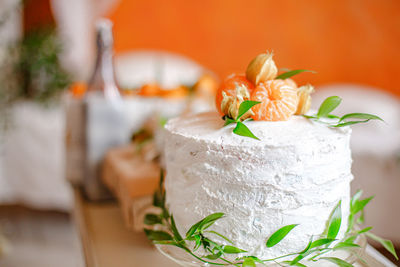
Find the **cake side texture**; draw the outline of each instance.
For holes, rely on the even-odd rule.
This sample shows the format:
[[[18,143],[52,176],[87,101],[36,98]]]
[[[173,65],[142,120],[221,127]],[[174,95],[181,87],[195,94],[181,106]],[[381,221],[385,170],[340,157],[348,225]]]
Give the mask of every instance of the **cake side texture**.
[[[210,112],[194,115],[188,115],[170,120],[166,126],[166,144],[165,148],[167,205],[176,222],[179,231],[183,234],[195,223],[210,214],[216,212],[224,212],[226,217],[218,221],[210,228],[226,236],[233,241],[236,246],[249,252],[249,254],[264,258],[271,258],[293,252],[298,252],[306,246],[312,235],[316,236],[323,233],[331,212],[340,200],[342,201],[342,227],[337,238],[341,238],[346,230],[350,195],[350,183],[353,177],[351,173],[351,152],[349,146],[351,129],[347,127],[335,129],[306,119],[300,116],[294,116],[287,121],[270,122],[264,121],[253,121],[245,123],[261,141],[239,136],[231,132],[234,125],[223,127],[223,121],[217,113]],[[299,224],[282,242],[271,248],[266,248],[265,243],[269,236],[284,225]]]

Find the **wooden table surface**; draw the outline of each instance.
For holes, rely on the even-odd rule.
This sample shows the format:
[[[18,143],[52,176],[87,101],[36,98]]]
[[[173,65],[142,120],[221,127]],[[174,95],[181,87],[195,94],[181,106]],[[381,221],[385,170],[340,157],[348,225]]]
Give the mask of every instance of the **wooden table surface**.
[[[87,267],[178,267],[178,265],[168,259],[157,251],[151,244],[143,233],[138,233],[127,230],[124,224],[121,212],[116,202],[106,203],[94,203],[86,201],[83,197],[79,189],[74,189],[75,201],[75,210],[74,208],[75,221],[80,234],[83,250]],[[364,258],[368,264],[367,266],[375,267],[394,267],[396,266],[384,257],[372,247],[368,245],[366,249],[366,254]],[[366,266],[365,264],[359,263],[353,266]]]

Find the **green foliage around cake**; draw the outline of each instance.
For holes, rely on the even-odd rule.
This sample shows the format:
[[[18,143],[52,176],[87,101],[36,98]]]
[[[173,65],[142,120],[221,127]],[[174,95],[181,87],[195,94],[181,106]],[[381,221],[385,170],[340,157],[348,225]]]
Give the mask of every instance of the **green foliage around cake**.
[[[326,98],[320,106],[316,115],[302,115],[306,118],[319,122],[326,124],[330,127],[342,127],[356,124],[369,122],[371,120],[376,120],[383,121],[383,119],[375,115],[366,113],[352,113],[346,114],[340,117],[331,113],[339,106],[342,100],[339,96],[331,96]],[[332,119],[330,120],[325,120],[323,119]]]
[[[282,79],[282,80],[286,79],[291,78],[291,77],[304,72],[308,72],[315,73],[315,71],[303,69],[299,69],[295,70],[288,70],[288,71],[281,74],[276,77],[275,79]]]
[[[235,119],[229,118],[227,115],[223,116],[223,120],[225,120],[225,122],[224,126],[231,125],[229,124],[236,123],[236,127],[233,129],[233,133],[237,134],[238,135],[252,138],[257,140],[261,140],[259,138],[254,135],[251,131],[244,123],[245,121],[249,121],[253,119],[247,119],[242,122],[240,120],[241,117],[246,113],[254,106],[261,103],[262,102],[254,101],[253,101],[248,100],[244,101],[240,104],[239,109],[238,115]]]
[[[301,115],[304,117],[311,120],[325,124],[330,127],[334,127],[335,128],[353,125],[355,124],[364,123],[368,122],[372,120],[384,121],[383,119],[376,115],[365,113],[349,113],[342,116],[338,116],[331,113],[339,106],[342,100],[339,96],[330,96],[323,101],[318,110],[317,114],[313,115]],[[254,106],[262,102],[246,100],[241,103],[239,107],[239,111],[238,115],[236,119],[231,118],[226,115],[222,117],[225,122],[224,127],[236,122],[236,126],[232,132],[238,135],[260,140],[257,136],[254,135],[251,131],[244,123],[253,119],[247,119],[241,122],[240,118]],[[308,70],[294,70],[295,73],[287,72],[293,75],[303,72]]]
[[[358,191],[352,198],[350,202],[350,214],[348,220],[348,227],[343,238],[339,239],[336,238],[342,226],[342,204],[340,200],[329,217],[324,233],[312,236],[303,250],[269,259],[261,259],[255,256],[247,255],[247,251],[235,246],[231,240],[222,234],[210,229],[214,223],[224,218],[224,213],[219,212],[211,214],[191,226],[184,236],[177,229],[173,215],[169,213],[165,203],[166,193],[163,185],[164,181],[164,175],[162,171],[159,186],[153,197],[153,206],[160,208],[159,214],[146,214],[144,222],[147,226],[144,230],[146,235],[154,244],[175,246],[185,251],[197,260],[210,265],[248,267],[256,266],[256,264],[276,263],[280,266],[307,266],[307,262],[319,262],[328,261],[342,267],[354,266],[345,260],[335,257],[329,257],[328,253],[340,250],[344,250],[364,261],[357,252],[361,248],[357,243],[360,236],[365,235],[380,243],[397,259],[397,255],[392,242],[370,233],[371,227],[367,227],[359,230],[360,224],[364,222],[364,208],[371,201],[372,197],[361,199],[362,191]],[[266,238],[266,247],[269,248],[279,244],[298,225],[294,224],[282,227]],[[224,240],[225,244],[215,241],[215,237]]]

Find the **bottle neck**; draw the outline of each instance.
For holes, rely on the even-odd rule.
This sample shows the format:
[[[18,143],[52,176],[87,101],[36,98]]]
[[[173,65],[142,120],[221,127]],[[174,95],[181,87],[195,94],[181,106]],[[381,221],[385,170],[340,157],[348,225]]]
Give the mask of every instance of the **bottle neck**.
[[[109,48],[105,48],[107,49],[104,49],[101,55],[99,55],[100,62],[99,65],[99,70],[97,70],[101,72],[101,75],[105,84],[116,84],[115,79],[115,75],[113,63],[113,54],[111,49]]]
[[[97,52],[96,63],[94,71],[89,83],[89,91],[96,91],[101,92],[107,97],[111,97],[120,96],[118,87],[116,82],[113,61],[113,41],[111,24],[107,22],[102,22],[98,25],[96,42],[97,44]]]

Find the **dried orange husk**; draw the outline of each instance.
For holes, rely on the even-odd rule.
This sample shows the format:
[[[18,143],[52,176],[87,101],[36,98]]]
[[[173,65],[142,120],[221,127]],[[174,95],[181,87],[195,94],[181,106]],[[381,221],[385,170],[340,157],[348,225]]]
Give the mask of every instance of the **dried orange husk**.
[[[273,59],[272,60],[273,54],[271,53],[262,53],[264,54],[260,54],[251,61],[247,68],[246,73],[246,78],[250,81],[257,85],[262,82],[264,82],[268,80],[273,80],[277,76],[278,70]]]
[[[221,104],[221,110],[224,114],[230,118],[235,119],[237,118],[239,110],[240,105],[243,101],[251,99],[250,98],[250,94],[246,86],[243,85],[239,86],[240,85],[236,86],[236,94],[233,96],[228,95],[224,92],[222,92],[223,98]],[[245,113],[245,114],[241,116],[240,120],[244,120],[250,117],[254,114],[251,109],[250,110]]]
[[[314,91],[314,87],[313,86],[308,84],[309,85],[305,85],[298,88],[298,98],[299,100],[297,109],[295,115],[301,115],[306,114],[309,110],[311,106],[311,95]]]

